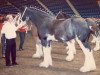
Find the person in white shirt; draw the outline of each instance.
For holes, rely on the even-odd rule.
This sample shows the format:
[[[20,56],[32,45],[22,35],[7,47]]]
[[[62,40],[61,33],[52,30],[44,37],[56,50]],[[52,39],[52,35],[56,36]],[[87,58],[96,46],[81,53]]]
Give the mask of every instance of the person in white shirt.
[[[6,42],[6,51],[5,56],[6,66],[18,65],[16,61],[16,41],[15,40],[16,36],[16,32],[18,29],[19,28],[23,25],[18,24],[20,25],[16,26],[16,23],[15,23],[12,15],[7,15],[6,17],[7,21],[5,22],[4,23],[3,28],[2,26],[1,34],[5,34]],[[11,62],[12,60],[12,64]]]

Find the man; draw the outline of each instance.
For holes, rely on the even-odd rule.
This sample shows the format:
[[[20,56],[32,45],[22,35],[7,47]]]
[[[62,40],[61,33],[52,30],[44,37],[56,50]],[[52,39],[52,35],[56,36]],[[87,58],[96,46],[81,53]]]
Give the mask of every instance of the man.
[[[6,51],[5,56],[6,66],[18,65],[16,61],[16,43],[15,39],[16,37],[16,33],[17,29],[21,27],[23,25],[18,24],[20,25],[16,26],[14,21],[15,21],[12,16],[13,15],[7,15],[6,17],[7,21],[5,22],[4,23],[3,28],[2,26],[1,34],[5,34],[6,42]],[[12,60],[12,64],[11,62]]]

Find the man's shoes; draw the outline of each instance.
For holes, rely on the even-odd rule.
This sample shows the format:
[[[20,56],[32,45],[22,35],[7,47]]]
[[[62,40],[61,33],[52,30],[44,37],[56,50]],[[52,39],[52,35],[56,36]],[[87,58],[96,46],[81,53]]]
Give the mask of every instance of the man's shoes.
[[[7,67],[12,67],[12,65],[10,64],[6,64]]]
[[[14,63],[11,64],[13,65],[18,65],[16,62]]]
[[[24,50],[22,47],[20,50]]]
[[[11,64],[6,64],[7,67],[13,67],[14,65],[18,65],[16,62],[14,64],[13,62],[11,66]]]
[[[23,48],[19,48],[18,52],[19,51],[24,50]]]
[[[2,58],[5,58],[5,54],[2,54]]]

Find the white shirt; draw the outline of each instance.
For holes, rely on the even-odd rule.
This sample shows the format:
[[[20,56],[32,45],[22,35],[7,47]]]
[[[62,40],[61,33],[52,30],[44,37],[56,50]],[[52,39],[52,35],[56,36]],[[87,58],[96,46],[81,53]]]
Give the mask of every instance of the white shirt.
[[[5,22],[2,28],[1,33],[1,34],[5,34],[5,37],[8,39],[16,38],[16,32],[18,28],[18,27],[15,26],[14,22]]]

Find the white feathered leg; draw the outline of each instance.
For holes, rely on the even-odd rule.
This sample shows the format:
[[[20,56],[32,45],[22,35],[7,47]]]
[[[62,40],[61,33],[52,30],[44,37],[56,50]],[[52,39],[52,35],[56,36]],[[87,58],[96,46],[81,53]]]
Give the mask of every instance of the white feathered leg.
[[[91,42],[94,43],[96,42],[96,36],[92,35],[93,38]]]
[[[84,52],[85,56],[85,60],[84,64],[80,69],[81,72],[86,72],[91,71],[96,69],[95,60],[94,62],[93,52],[91,51],[88,50],[90,49],[85,49]]]
[[[67,42],[68,48],[69,49],[67,53],[68,55],[66,58],[67,61],[72,61],[74,58],[74,54],[76,54],[75,44],[75,40],[74,39],[72,40]]]
[[[75,39],[71,40],[70,42],[73,49],[74,54],[76,54],[75,42]],[[66,50],[68,50],[67,53],[68,55],[70,51],[68,46],[66,46]]]
[[[41,62],[39,66],[42,67],[46,67],[46,68],[50,66],[51,65],[52,67],[52,62],[51,51],[51,47],[43,47],[44,57],[42,64]]]
[[[78,39],[76,39],[82,50],[85,56],[85,60],[84,64],[80,69],[81,72],[86,72],[91,71],[96,69],[96,67],[94,59],[92,50],[90,51],[89,49],[85,48],[81,41],[77,38]]]
[[[39,39],[36,44],[36,53],[32,55],[34,56],[31,57],[36,58],[41,58],[43,56],[43,52],[41,42]]]
[[[96,44],[93,50],[96,51],[100,49],[100,36],[98,36],[95,40]]]

